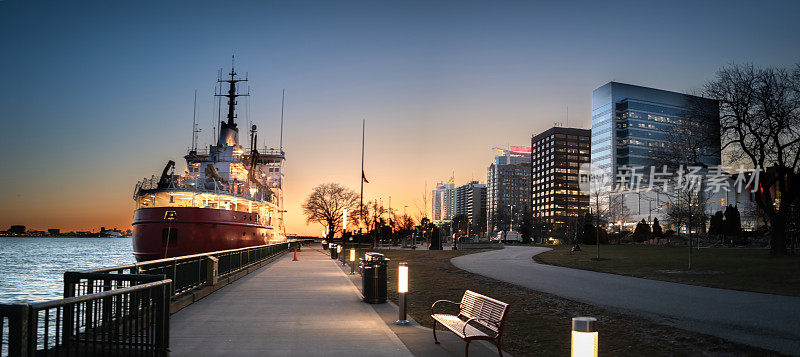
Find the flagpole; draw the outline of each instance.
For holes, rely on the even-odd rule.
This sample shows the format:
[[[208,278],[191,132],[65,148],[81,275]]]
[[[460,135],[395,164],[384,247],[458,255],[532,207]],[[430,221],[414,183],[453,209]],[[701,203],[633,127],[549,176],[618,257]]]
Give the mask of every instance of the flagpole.
[[[362,176],[360,180],[361,185],[360,200],[360,210],[362,223],[364,223],[363,200],[363,191],[365,174],[364,171],[364,146],[365,124],[365,119],[362,119],[362,151],[361,162]]]

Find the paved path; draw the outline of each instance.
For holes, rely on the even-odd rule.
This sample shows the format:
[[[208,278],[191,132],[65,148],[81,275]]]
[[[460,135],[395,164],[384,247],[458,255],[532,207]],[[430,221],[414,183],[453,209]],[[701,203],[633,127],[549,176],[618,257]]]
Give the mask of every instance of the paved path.
[[[636,313],[689,330],[710,334],[733,341],[793,355],[800,355],[800,297],[793,297],[711,288],[666,282],[539,264],[531,259],[533,255],[549,250],[549,248],[508,246],[504,249],[456,257],[451,260],[456,267],[475,273],[540,291],[595,305]]]
[[[187,307],[170,318],[171,356],[253,356],[276,355],[309,356],[407,356],[412,354],[372,307],[360,301],[359,292],[333,260],[312,249],[305,249],[299,254],[300,261],[296,262],[288,255]]]

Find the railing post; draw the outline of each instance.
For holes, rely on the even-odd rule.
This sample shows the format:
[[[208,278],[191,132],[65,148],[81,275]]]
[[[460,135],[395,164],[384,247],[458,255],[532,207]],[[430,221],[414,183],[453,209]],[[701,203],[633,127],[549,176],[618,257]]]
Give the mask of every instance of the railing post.
[[[160,285],[154,289],[154,300],[157,305],[156,307],[155,326],[155,347],[156,355],[161,356],[167,356],[169,347],[169,300],[170,296],[168,293],[169,289],[168,285],[172,284]]]
[[[172,274],[171,278],[172,280],[170,297],[174,296],[177,288],[176,285],[178,284],[177,271],[177,259],[173,257],[172,262]]]
[[[27,314],[27,343],[28,347],[27,349],[28,355],[32,356],[36,354],[37,350],[38,334],[38,312],[30,307],[30,305],[26,305],[27,309],[24,309]]]
[[[64,298],[73,297],[75,296],[75,288],[76,280],[74,272],[64,272]]]
[[[215,286],[218,282],[218,265],[219,259],[211,255],[208,255],[207,258],[208,261],[206,267],[206,284],[209,286]]]
[[[0,305],[0,309],[4,311],[4,315],[7,314],[9,322],[8,331],[8,350],[9,356],[26,356],[33,355],[35,350],[30,350],[30,328],[29,326],[30,306],[26,304],[16,304],[12,305]]]
[[[63,324],[63,331],[62,342],[64,347],[68,348],[71,343],[74,323],[74,305],[65,305],[63,312],[64,319]],[[77,278],[75,272],[64,272],[64,298],[75,297],[76,291],[75,292],[76,285],[79,281],[80,278]]]

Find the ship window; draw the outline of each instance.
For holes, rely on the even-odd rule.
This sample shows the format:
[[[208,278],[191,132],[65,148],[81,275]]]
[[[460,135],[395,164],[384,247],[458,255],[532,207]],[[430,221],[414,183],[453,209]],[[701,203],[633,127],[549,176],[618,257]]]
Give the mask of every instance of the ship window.
[[[162,246],[166,246],[168,244],[173,247],[178,245],[177,244],[177,229],[175,228],[164,228],[162,231]]]

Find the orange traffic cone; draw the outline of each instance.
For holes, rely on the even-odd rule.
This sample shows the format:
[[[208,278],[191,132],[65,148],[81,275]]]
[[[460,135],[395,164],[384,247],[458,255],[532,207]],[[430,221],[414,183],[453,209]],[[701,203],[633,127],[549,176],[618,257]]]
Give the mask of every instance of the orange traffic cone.
[[[294,252],[294,256],[293,261],[298,261],[297,256],[297,249],[295,248]]]

